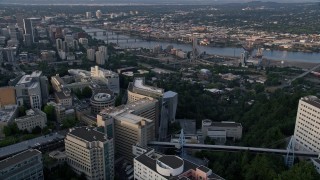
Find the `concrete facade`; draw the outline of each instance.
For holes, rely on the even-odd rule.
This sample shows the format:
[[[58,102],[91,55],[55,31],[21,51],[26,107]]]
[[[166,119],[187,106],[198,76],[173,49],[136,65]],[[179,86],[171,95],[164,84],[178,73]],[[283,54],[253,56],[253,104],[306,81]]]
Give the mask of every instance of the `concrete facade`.
[[[43,170],[42,158],[42,154],[40,151],[31,149],[22,152],[13,156],[0,161],[0,179],[3,180],[18,180],[31,179],[42,180],[44,179]]]
[[[107,138],[106,135],[92,128],[86,127],[80,127],[78,128],[71,128],[65,139],[65,150],[67,157],[67,162],[75,172],[79,174],[84,173],[88,180],[98,180],[102,179],[107,180],[114,180],[114,153],[113,138]]]

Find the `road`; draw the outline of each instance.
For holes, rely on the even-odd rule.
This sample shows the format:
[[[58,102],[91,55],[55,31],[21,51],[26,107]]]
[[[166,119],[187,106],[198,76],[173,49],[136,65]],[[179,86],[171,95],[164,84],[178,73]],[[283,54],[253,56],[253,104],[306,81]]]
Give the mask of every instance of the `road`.
[[[318,65],[307,71],[299,75],[288,81],[287,85],[290,86],[292,82],[299,78],[301,78],[307,75],[313,71],[317,70],[316,69],[320,68],[320,64],[318,64]]]

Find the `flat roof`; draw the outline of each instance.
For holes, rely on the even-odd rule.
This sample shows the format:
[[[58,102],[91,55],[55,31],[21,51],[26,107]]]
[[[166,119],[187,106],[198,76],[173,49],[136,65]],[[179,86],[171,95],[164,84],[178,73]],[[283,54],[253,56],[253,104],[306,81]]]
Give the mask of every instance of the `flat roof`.
[[[212,121],[211,126],[222,127],[239,127],[240,126],[241,127],[242,126],[241,123],[229,122],[213,122]]]
[[[11,119],[14,118],[15,113],[17,110],[18,106],[16,105],[12,105],[8,106],[3,107],[5,108],[0,109],[0,122],[7,122]]]
[[[315,107],[320,108],[320,99],[315,96],[307,96],[302,98],[301,99],[301,100]]]
[[[60,139],[58,140],[64,139],[64,136],[57,133],[54,133],[54,134],[42,136],[40,137],[28,140],[18,143],[0,148],[0,158],[3,157],[20,152],[28,149],[33,148],[38,146],[38,144],[43,144],[51,142]]]
[[[68,135],[75,136],[85,141],[91,142],[98,141],[104,142],[108,139],[107,138],[105,134],[98,131],[94,128],[88,127],[79,127],[77,128],[71,128],[68,134]]]
[[[37,150],[31,149],[25,151],[8,158],[4,159],[5,160],[0,161],[0,170],[2,170],[8,167],[16,164],[26,159],[28,159],[34,156],[41,154],[41,152]]]
[[[115,107],[109,107],[104,109],[99,113],[102,114],[108,114],[112,116],[115,116],[121,113],[128,112],[134,113],[134,111],[141,109],[147,106],[147,105],[151,105],[157,102],[157,100],[155,99],[144,98],[139,100],[128,104]]]
[[[55,95],[60,99],[68,99],[72,98],[71,94],[70,96],[66,96],[64,92],[62,91],[60,92],[55,92]]]
[[[199,167],[197,168],[202,171],[207,173],[208,171],[209,173],[210,169],[202,165]]]
[[[157,160],[165,164],[173,169],[176,169],[182,166],[183,166],[184,162],[183,159],[180,158],[176,156],[172,155],[165,155],[161,157]]]
[[[170,91],[168,91],[163,94],[163,98],[169,98],[174,97],[179,94],[175,93],[177,92]]]
[[[149,86],[145,85],[145,79],[143,78],[135,78],[133,84],[134,87],[148,91],[153,92],[160,94],[163,94],[164,90],[165,89]]]

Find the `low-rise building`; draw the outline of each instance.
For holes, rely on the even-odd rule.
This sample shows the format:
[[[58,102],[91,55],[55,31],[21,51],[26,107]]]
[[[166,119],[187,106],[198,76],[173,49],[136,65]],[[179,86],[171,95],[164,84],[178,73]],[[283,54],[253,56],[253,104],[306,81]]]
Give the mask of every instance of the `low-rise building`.
[[[2,107],[4,108],[0,108],[0,137],[4,137],[5,136],[3,130],[4,126],[6,126],[14,122],[14,119],[17,117],[18,113],[18,106],[16,105],[10,105],[6,106]]]
[[[238,123],[226,121],[218,122],[214,122],[208,119],[206,119],[202,121],[202,131],[203,137],[209,137],[215,140],[219,143],[225,143],[227,138],[232,138],[233,140],[240,139],[241,139],[242,135],[242,128],[243,130],[241,123]]]
[[[57,103],[62,105],[63,106],[67,107],[71,107],[73,103],[72,104],[73,100],[72,102],[73,99],[71,94],[71,90],[67,88],[65,88],[60,92],[56,92],[55,95],[55,99]]]
[[[0,161],[0,179],[3,180],[21,180],[30,179],[43,180],[44,178],[43,169],[42,158],[42,154],[40,151],[31,149],[22,152],[13,156]]]
[[[47,119],[47,117],[45,113],[38,109],[31,109],[26,111],[26,116],[20,117],[15,119],[15,122],[20,130],[28,130],[30,133],[35,127],[39,126],[41,128],[42,128],[46,127]]]
[[[223,180],[223,178],[212,172],[212,170],[202,165],[198,165],[191,162],[185,159],[172,155],[165,155],[158,153],[153,149],[142,148],[137,146],[133,146],[133,152],[136,156],[134,159],[134,179],[139,180],[155,179],[160,180],[173,179],[182,180],[186,179],[209,180],[209,179],[214,180]]]
[[[55,115],[57,122],[61,123],[63,120],[70,119],[75,119],[75,110],[71,107],[66,107],[61,104],[59,104],[52,102],[50,102],[46,104],[54,106],[55,110]]]

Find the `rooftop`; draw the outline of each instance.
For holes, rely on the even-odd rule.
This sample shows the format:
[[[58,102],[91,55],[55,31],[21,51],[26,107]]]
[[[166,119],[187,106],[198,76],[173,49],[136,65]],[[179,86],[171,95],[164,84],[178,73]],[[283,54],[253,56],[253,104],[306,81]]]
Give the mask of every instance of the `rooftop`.
[[[41,154],[41,152],[37,150],[32,149],[28,149],[30,150],[27,150],[11,157],[5,159],[1,161],[0,162],[0,170],[2,170],[6,168],[16,164],[26,159],[28,159],[34,156]]]
[[[163,163],[173,169],[176,169],[182,166],[183,166],[184,162],[183,159],[180,158],[176,156],[170,155],[166,155],[161,157],[157,160]]]
[[[198,169],[207,173],[208,171],[209,173],[210,169],[204,166],[200,166],[189,161],[185,159],[182,159],[179,157],[172,155],[166,156],[168,155],[162,155],[157,153],[157,155],[159,155],[161,156],[157,159],[156,157],[158,156],[153,156],[153,154],[147,155],[145,155],[149,153],[147,152],[135,158],[135,160],[136,160],[148,167],[154,171],[157,172],[156,166],[157,160],[161,162],[174,169],[181,167],[183,164],[183,172],[182,174],[192,169],[194,170]],[[213,173],[208,177],[211,177],[222,180],[223,178]],[[177,176],[172,176],[169,178],[168,176],[168,179],[186,179],[183,177],[179,177],[179,175]]]
[[[16,117],[14,117],[16,111],[18,107],[17,105],[12,105],[8,106],[3,107],[5,108],[0,109],[0,122],[7,122],[11,119]]]
[[[163,94],[164,92],[164,90],[163,89],[150,86],[145,85],[145,79],[143,78],[135,78],[133,84],[134,87],[137,88],[148,91],[153,92],[159,94]]]
[[[47,135],[32,139],[28,140],[18,143],[4,147],[0,148],[0,158],[13,154],[32,148],[36,147],[39,145],[49,143],[56,140],[61,140],[65,137],[57,133],[55,133],[53,134]]]
[[[172,91],[168,91],[163,94],[163,98],[171,98],[177,96],[177,93]]]
[[[301,100],[309,104],[318,108],[320,108],[320,99],[318,97],[314,96],[307,96],[302,98],[301,99]]]
[[[89,142],[98,141],[104,142],[108,139],[107,138],[105,134],[98,131],[94,128],[86,127],[79,127],[77,128],[71,128],[68,134],[68,135],[77,137],[85,141]]]
[[[115,107],[112,107],[106,108],[99,113],[102,114],[108,114],[112,116],[116,116],[117,115],[125,112],[129,112],[131,113],[140,109],[144,108],[149,105],[152,105],[158,101],[155,99],[143,98],[145,99],[141,99],[132,103]]]
[[[202,120],[202,125],[203,127],[207,126],[206,127],[210,126],[221,127],[242,127],[241,123],[232,122],[230,121],[214,122],[209,119],[204,119],[206,120]]]

